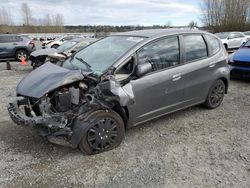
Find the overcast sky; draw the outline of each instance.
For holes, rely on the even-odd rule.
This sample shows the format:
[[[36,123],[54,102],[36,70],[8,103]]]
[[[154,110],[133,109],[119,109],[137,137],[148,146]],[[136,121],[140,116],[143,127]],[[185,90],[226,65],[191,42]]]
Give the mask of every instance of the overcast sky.
[[[172,25],[187,25],[192,20],[193,20],[199,23],[200,8],[199,0],[0,0],[0,7],[5,7],[6,9],[11,11],[13,21],[17,24],[22,24],[21,3],[26,2],[31,9],[33,17],[40,19],[44,18],[46,14],[54,14],[58,13],[63,14],[65,25],[121,25],[152,25],[156,24],[163,25],[171,21]]]

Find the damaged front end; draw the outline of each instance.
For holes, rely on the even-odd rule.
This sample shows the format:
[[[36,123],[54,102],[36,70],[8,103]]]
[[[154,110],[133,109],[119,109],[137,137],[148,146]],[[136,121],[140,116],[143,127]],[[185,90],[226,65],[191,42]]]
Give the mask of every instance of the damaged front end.
[[[108,110],[118,106],[119,106],[121,111],[123,107],[132,104],[134,99],[131,85],[129,84],[122,87],[114,78],[113,76],[107,76],[101,80],[91,76],[91,73],[68,70],[50,63],[46,63],[46,64],[32,72],[20,82],[17,88],[17,93],[20,99],[15,102],[9,104],[8,109],[11,119],[17,124],[32,127],[39,130],[40,134],[47,137],[51,142],[62,145],[68,145],[76,148],[80,140],[80,136],[79,131],[83,131],[87,125],[83,125],[78,122],[79,118],[82,120],[91,112],[102,109],[103,110]],[[126,116],[124,112],[119,112],[123,118],[126,122]]]

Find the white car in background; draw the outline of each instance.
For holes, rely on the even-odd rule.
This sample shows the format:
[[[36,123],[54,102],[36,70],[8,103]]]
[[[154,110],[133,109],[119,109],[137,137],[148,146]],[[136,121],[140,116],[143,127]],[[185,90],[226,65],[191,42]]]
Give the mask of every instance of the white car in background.
[[[82,37],[81,35],[66,35],[68,36],[63,36],[56,39],[52,41],[44,41],[44,44],[43,42],[42,47],[43,49],[48,48],[57,48],[62,44],[67,41],[72,40],[72,39]]]
[[[247,41],[247,37],[244,33],[240,32],[223,32],[219,33],[215,33],[215,35],[217,35],[221,40],[227,50],[229,49],[233,49],[238,48],[245,42]]]

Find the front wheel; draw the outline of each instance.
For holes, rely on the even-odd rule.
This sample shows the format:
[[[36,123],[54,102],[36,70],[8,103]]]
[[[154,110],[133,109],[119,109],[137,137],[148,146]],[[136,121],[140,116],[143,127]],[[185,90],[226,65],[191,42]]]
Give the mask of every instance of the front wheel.
[[[213,109],[219,107],[222,102],[224,97],[225,91],[225,83],[220,79],[216,81],[212,86],[209,92],[208,96],[206,100],[205,105],[208,109]]]
[[[15,54],[15,57],[17,61],[22,61],[23,58],[26,62],[28,58],[28,52],[24,50],[17,50]]]
[[[59,46],[58,44],[55,44],[50,47],[53,48],[57,49]]]
[[[117,113],[112,110],[104,111],[106,110],[99,110],[92,113],[87,117],[85,121],[87,121],[91,122],[89,126],[87,131],[83,134],[80,142],[79,145],[80,150],[84,153],[89,154],[87,155],[95,154],[107,151],[112,149],[120,145],[124,137],[125,132],[124,123],[121,117]]]

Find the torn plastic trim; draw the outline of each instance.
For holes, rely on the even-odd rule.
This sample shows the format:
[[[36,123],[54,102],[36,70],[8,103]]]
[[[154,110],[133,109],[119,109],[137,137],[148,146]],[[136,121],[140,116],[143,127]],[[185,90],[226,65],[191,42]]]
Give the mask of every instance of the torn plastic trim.
[[[108,98],[112,96],[116,96],[120,99],[118,101],[121,106],[126,106],[131,105],[135,103],[134,98],[134,96],[132,86],[130,83],[125,84],[127,85],[121,86],[121,84],[113,77],[115,76],[110,76],[109,75],[108,80],[102,82],[96,87],[99,87],[101,92],[102,93]]]

